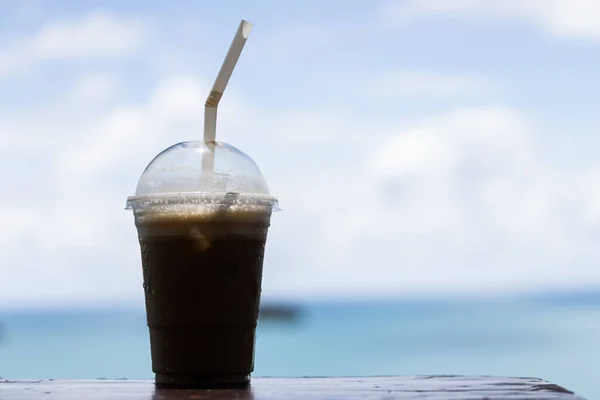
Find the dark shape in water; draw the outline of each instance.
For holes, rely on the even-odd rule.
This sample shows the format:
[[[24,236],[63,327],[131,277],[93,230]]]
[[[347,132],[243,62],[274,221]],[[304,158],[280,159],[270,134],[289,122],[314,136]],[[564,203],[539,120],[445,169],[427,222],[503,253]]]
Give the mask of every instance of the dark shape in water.
[[[271,321],[292,322],[297,320],[300,315],[300,311],[299,307],[291,305],[277,304],[271,304],[269,305],[261,305],[259,312],[259,320],[267,321]]]

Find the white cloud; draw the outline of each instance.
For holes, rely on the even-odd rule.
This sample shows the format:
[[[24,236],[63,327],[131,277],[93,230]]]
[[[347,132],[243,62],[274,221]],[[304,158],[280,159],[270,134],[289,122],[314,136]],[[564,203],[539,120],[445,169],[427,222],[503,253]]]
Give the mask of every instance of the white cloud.
[[[294,235],[294,245],[307,250],[290,263],[293,276],[278,282],[280,293],[316,292],[322,295],[354,294],[477,293],[508,292],[517,290],[599,284],[600,275],[591,263],[580,260],[595,247],[590,232],[600,230],[597,208],[589,197],[598,198],[597,172],[583,170],[568,175],[544,158],[539,151],[541,140],[539,129],[517,110],[500,106],[460,108],[438,115],[429,115],[423,122],[410,126],[398,126],[394,133],[372,143],[379,143],[368,154],[334,173],[327,173],[302,180],[289,176],[295,187],[283,187],[286,198],[301,198],[290,206],[298,219],[308,218],[315,226],[303,228],[303,235]]]
[[[368,90],[373,96],[388,98],[407,97],[413,100],[418,98],[430,100],[441,99],[453,99],[469,97],[479,97],[487,95],[494,91],[493,85],[484,77],[476,75],[449,75],[423,71],[404,71],[400,70],[381,74],[368,85]]]
[[[146,38],[148,31],[147,22],[141,19],[124,17],[110,12],[100,11],[94,11],[79,19],[50,22],[44,25],[33,36],[0,46],[0,76],[8,74],[29,67],[37,62],[47,60],[70,60],[88,58],[118,57],[131,53],[140,47]]]
[[[23,235],[27,235],[33,226],[35,226],[36,220],[38,216],[36,212],[27,208],[19,208],[15,207],[3,211],[0,213],[0,217],[6,226],[10,226],[11,230],[3,230],[0,234],[0,244],[6,246],[6,250],[11,251],[15,250],[11,246],[15,237],[20,237]]]
[[[394,185],[402,187],[403,194],[394,197],[396,212],[406,212],[407,219],[411,216],[433,223],[431,232],[441,227],[449,237],[463,233],[472,235],[463,242],[476,240],[477,235],[469,219],[483,217],[488,219],[486,228],[499,232],[509,228],[510,238],[531,233],[523,229],[522,216],[531,217],[534,210],[528,210],[528,195],[540,187],[545,190],[543,162],[539,160],[530,136],[530,131],[524,118],[517,111],[502,107],[489,106],[480,108],[459,108],[444,114],[430,117],[429,121],[392,136],[373,153],[371,163],[380,185]],[[553,233],[547,231],[540,235],[536,232],[524,239],[545,239]],[[402,224],[410,230],[416,228],[419,223],[415,219],[414,226]],[[440,222],[430,216],[439,214],[444,218]],[[446,218],[452,218],[455,224],[450,224]],[[402,202],[407,202],[408,207],[401,207]],[[445,211],[438,213],[438,207]]]
[[[385,17],[392,21],[403,22],[419,16],[434,15],[450,16],[467,20],[482,22],[508,20],[518,20],[533,24],[554,35],[567,37],[600,40],[600,26],[597,22],[600,17],[600,3],[595,0],[407,0],[403,1],[393,0],[388,2],[383,12]]]
[[[112,98],[116,93],[118,86],[116,79],[112,75],[98,73],[84,74],[76,81],[71,94],[74,101],[91,102],[103,102]]]
[[[32,40],[31,43],[34,54],[41,59],[72,59],[88,57],[107,57],[124,55],[137,48],[143,40],[146,33],[146,26],[141,20],[124,18],[112,13],[95,11],[80,20],[68,21],[48,24],[42,27]]]

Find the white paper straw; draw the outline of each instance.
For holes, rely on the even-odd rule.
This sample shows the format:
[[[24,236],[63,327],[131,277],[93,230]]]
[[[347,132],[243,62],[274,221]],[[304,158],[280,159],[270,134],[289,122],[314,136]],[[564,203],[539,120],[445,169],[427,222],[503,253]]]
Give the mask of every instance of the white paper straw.
[[[242,20],[236,33],[209,95],[205,103],[204,141],[210,142],[216,140],[216,127],[217,107],[234,69],[249,35],[253,25],[249,22]]]
[[[253,24],[242,19],[222,65],[209,95],[205,103],[204,136],[204,140],[210,151],[204,155],[202,162],[202,167],[204,172],[212,173],[214,166],[214,142],[216,139],[216,131],[217,109],[220,100],[231,76],[252,28]]]

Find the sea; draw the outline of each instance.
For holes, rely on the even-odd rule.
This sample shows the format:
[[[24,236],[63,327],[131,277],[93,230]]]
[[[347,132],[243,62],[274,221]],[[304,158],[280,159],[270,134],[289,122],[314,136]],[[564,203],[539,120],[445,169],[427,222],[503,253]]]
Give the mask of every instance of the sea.
[[[600,382],[597,363],[600,358],[600,295],[579,294],[493,299],[363,301],[294,302],[299,311],[297,318],[290,320],[261,319],[258,326],[254,376],[292,377],[313,376],[360,376],[449,374],[539,377],[563,386],[588,399],[600,399]],[[7,378],[152,378],[147,327],[143,309],[88,309],[0,312],[0,376]]]

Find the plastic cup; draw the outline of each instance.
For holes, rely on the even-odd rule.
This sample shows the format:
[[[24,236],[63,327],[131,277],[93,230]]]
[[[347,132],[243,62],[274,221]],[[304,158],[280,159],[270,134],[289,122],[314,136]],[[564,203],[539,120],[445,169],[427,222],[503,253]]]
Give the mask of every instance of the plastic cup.
[[[205,387],[247,385],[254,366],[254,344],[260,299],[264,251],[271,214],[277,207],[277,200],[270,195],[268,187],[257,165],[245,154],[224,142],[210,142],[210,148],[203,142],[183,142],[164,150],[147,167],[140,178],[135,195],[127,198],[127,209],[133,210],[141,252],[147,321],[150,334],[152,365],[157,385]],[[208,154],[212,157],[213,165],[210,171],[201,165]]]

